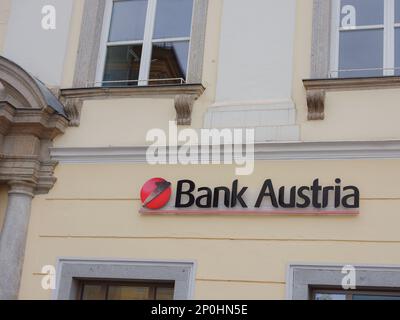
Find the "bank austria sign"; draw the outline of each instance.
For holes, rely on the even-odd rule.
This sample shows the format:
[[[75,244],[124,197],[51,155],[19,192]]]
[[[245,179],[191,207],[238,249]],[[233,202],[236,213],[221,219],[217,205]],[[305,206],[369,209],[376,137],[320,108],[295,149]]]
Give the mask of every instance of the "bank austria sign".
[[[234,180],[230,187],[224,186],[212,188],[204,186],[198,187],[193,180],[179,180],[176,185],[175,199],[171,199],[173,187],[171,183],[162,178],[153,178],[146,182],[141,189],[141,198],[143,206],[140,212],[145,214],[252,214],[359,214],[360,192],[356,186],[342,186],[342,181],[338,177],[331,186],[322,186],[318,178],[314,179],[309,185],[288,187],[275,185],[271,179],[266,179],[259,189],[252,192],[255,196],[251,201],[247,195],[250,193],[249,187],[239,185],[239,180]]]

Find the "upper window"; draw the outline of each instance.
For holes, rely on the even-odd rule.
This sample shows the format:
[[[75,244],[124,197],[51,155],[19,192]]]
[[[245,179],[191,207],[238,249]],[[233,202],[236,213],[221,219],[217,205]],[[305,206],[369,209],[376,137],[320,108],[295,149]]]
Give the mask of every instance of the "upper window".
[[[400,0],[333,0],[333,22],[332,45],[330,77],[338,77],[343,78],[400,75]]]
[[[188,68],[189,52],[192,26],[193,0],[108,0],[105,16],[103,32],[103,44],[101,48],[100,57],[97,73],[97,84],[104,86],[130,86],[160,84],[181,84],[186,82]]]

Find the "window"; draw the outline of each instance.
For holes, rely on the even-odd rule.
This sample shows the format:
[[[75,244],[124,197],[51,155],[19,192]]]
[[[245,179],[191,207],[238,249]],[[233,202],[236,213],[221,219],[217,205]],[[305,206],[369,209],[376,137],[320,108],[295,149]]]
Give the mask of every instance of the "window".
[[[156,299],[165,300],[170,299],[183,300],[192,299],[195,280],[195,262],[153,261],[101,260],[69,259],[63,258],[58,261],[57,267],[58,273],[56,290],[54,292],[54,298],[60,300],[93,299]]]
[[[330,71],[329,76],[334,78],[365,77],[400,75],[400,0],[332,0],[333,7],[332,44]]]
[[[103,43],[100,49],[98,69],[95,84],[105,86],[127,86],[173,84],[183,84],[187,80],[194,0],[107,0],[102,38]]]
[[[400,291],[395,291],[373,290],[347,290],[349,291],[326,289],[314,289],[312,293],[312,300],[400,300]]]
[[[355,269],[353,274],[356,290],[343,290],[342,284],[345,276],[349,276],[348,267],[344,269],[345,265],[304,265],[290,265],[288,270],[287,293],[287,298],[293,300],[307,300],[311,299],[320,300],[346,300],[350,299],[355,300],[386,300],[393,299],[400,300],[400,266],[369,266],[351,265]]]
[[[109,282],[87,281],[82,281],[79,293],[79,300],[173,300],[174,292],[174,282],[153,282],[148,283],[144,282]]]

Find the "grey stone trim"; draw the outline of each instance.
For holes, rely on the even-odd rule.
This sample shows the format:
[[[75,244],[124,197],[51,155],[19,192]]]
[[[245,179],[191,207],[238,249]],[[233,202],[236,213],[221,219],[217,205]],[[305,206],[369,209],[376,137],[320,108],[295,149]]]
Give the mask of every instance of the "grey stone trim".
[[[324,286],[341,287],[342,280],[345,275],[341,273],[342,269],[345,265],[305,265],[300,264],[296,265],[290,265],[288,269],[287,290],[287,298],[291,300],[306,300],[310,299],[310,288],[317,286]],[[369,288],[367,289],[375,288],[400,289],[400,266],[367,266],[353,265],[356,270],[356,289]]]
[[[383,76],[381,77],[374,77],[342,78],[318,79],[304,79],[303,83],[306,90],[318,90],[335,91],[358,90],[372,90],[381,89],[400,88],[400,76]]]
[[[332,0],[314,0],[313,11],[312,43],[311,56],[311,78],[327,78],[329,73],[330,63],[331,37],[331,28],[332,16],[331,12],[332,4]]]
[[[400,140],[389,140],[387,141],[349,141],[315,142],[262,143],[256,143],[254,149],[254,156],[255,160],[289,160],[293,161],[300,160],[341,160],[364,159],[400,159]],[[120,147],[54,148],[51,149],[51,158],[54,160],[64,164],[77,163],[146,163],[146,152],[148,147],[144,146],[136,146],[132,147]],[[203,158],[205,155],[200,152],[198,156]]]
[[[108,98],[112,99],[137,97],[144,98],[173,98],[178,95],[193,95],[197,98],[206,90],[202,84],[183,84],[181,85],[158,85],[142,86],[120,87],[102,87],[80,88],[69,88],[60,90],[60,96],[63,102],[72,99],[80,99],[84,100],[95,99],[104,99]]]
[[[175,285],[174,300],[183,300],[192,299],[195,281],[195,262],[180,262],[156,261],[100,260],[68,259],[60,258],[57,264],[57,284],[54,296],[54,299],[63,300],[76,300],[79,288],[79,280],[125,280],[174,281]]]
[[[386,76],[382,77],[371,77],[365,78],[361,77],[357,78],[342,78],[320,79],[303,79],[303,85],[306,90],[308,113],[308,120],[323,120],[325,116],[325,100],[327,91],[365,90],[371,90],[395,88],[400,87],[400,77],[396,76]]]
[[[205,89],[202,84],[184,84],[180,85],[162,85],[126,87],[97,87],[60,89],[60,100],[64,103],[66,111],[70,120],[70,126],[79,126],[80,122],[80,117],[83,101],[93,99],[104,99],[111,98],[111,99],[139,97],[154,98],[174,98],[176,113],[176,121],[178,125],[190,125],[193,106],[194,102],[198,99]]]
[[[189,54],[189,65],[187,77],[187,83],[202,83],[202,77],[204,56],[205,40],[207,20],[208,4],[208,0],[194,0],[194,7],[192,23],[191,42]]]
[[[73,87],[85,87],[89,83],[94,83],[95,81],[97,63],[101,37],[106,0],[85,0],[83,18],[82,16],[82,21],[80,38],[73,83]]]

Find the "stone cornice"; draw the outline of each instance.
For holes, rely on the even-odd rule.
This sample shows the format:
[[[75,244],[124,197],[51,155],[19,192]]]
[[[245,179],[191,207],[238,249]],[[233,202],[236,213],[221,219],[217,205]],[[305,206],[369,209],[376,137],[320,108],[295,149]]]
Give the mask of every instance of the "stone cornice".
[[[306,89],[314,90],[319,89],[330,90],[334,91],[339,90],[352,90],[375,89],[384,89],[396,87],[400,87],[400,77],[396,76],[386,76],[384,77],[371,77],[349,78],[341,78],[319,79],[307,79],[303,80],[304,85]]]
[[[51,110],[47,108],[45,110],[37,109],[18,109],[13,107],[8,104],[2,104],[0,101],[0,123],[1,125],[0,134],[32,134],[41,138],[52,139],[58,135],[64,133],[65,130],[68,124],[68,120],[60,115],[56,114]]]
[[[156,85],[142,86],[120,87],[101,87],[79,88],[69,88],[60,90],[60,99],[64,104],[69,117],[71,126],[78,126],[80,121],[80,114],[83,101],[93,99],[108,99],[131,98],[173,98],[175,101],[175,107],[177,115],[176,120],[179,125],[191,125],[191,115],[194,102],[205,90],[203,84],[183,84],[181,85]]]
[[[308,120],[324,120],[325,101],[326,91],[366,90],[387,89],[400,87],[400,77],[396,76],[386,76],[384,77],[373,77],[351,78],[314,79],[306,79],[302,81],[306,90],[308,110]]]
[[[364,159],[400,159],[400,140],[390,140],[386,141],[342,141],[320,142],[298,142],[276,143],[257,143],[255,146],[255,160],[341,160]],[[52,159],[64,163],[146,163],[147,146],[135,146],[133,147],[106,147],[84,148],[51,148],[50,154]]]

